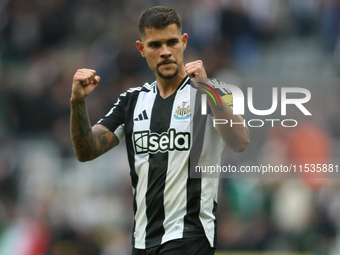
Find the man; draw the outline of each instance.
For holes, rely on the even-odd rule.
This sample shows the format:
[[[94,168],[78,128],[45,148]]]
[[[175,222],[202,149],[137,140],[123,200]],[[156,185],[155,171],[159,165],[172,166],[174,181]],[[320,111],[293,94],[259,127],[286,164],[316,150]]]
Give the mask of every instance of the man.
[[[215,216],[218,179],[198,178],[190,178],[191,163],[204,165],[211,162],[219,163],[224,143],[237,152],[243,152],[249,144],[249,131],[244,125],[220,125],[215,129],[212,125],[212,115],[219,119],[231,119],[235,122],[241,122],[243,117],[232,114],[232,109],[222,100],[221,105],[216,105],[210,96],[208,100],[211,112],[196,123],[191,114],[197,107],[189,106],[190,98],[190,78],[207,78],[202,61],[198,60],[184,65],[183,60],[183,53],[187,45],[188,35],[181,31],[181,20],[176,11],[170,8],[158,6],[146,10],[139,19],[139,28],[141,40],[136,42],[137,49],[146,60],[150,68],[155,74],[157,79],[154,83],[131,89],[121,95],[108,114],[91,128],[85,102],[88,95],[95,89],[100,79],[94,70],[80,68],[73,77],[71,104],[71,133],[75,154],[80,161],[92,160],[116,146],[125,138],[127,148],[134,199],[133,255],[174,254],[178,255],[185,254],[214,254],[216,241],[216,225]],[[192,147],[201,148],[199,153],[190,156]],[[205,85],[195,82],[198,87]],[[208,143],[204,141],[203,137],[207,137]],[[192,128],[192,120],[195,124]],[[194,138],[203,135],[198,139]]]

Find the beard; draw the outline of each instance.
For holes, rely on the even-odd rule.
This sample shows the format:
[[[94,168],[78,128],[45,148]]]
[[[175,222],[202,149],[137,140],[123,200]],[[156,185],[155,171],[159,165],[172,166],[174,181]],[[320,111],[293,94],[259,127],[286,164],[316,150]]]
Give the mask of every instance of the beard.
[[[178,66],[173,74],[170,74],[166,75],[162,74],[158,69],[157,72],[157,73],[161,78],[169,80],[175,77],[175,75],[176,77],[179,71],[179,67]]]
[[[161,78],[169,80],[173,78],[178,74],[179,70],[180,69],[176,69],[174,73],[172,74],[164,75],[160,72],[158,70],[158,74]]]

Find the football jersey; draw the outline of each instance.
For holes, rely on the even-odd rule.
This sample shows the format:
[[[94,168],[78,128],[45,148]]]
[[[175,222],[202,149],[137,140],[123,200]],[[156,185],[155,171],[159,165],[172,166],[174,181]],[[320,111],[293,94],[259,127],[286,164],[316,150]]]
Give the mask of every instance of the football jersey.
[[[200,178],[190,178],[190,171],[194,171],[194,165],[219,165],[224,144],[213,125],[213,117],[210,111],[204,116],[193,112],[200,112],[200,101],[201,93],[190,84],[191,79],[187,76],[172,95],[164,99],[159,94],[156,81],[151,84],[147,83],[142,87],[132,88],[122,94],[107,115],[97,122],[116,134],[121,142],[125,137],[134,199],[133,203],[134,213],[133,238],[133,246],[138,249],[143,249],[159,245],[173,239],[196,237],[205,235],[213,248],[216,243],[216,215],[218,179],[207,176]],[[195,148],[195,154],[191,153],[192,148]],[[229,93],[226,91],[218,92],[222,94]]]

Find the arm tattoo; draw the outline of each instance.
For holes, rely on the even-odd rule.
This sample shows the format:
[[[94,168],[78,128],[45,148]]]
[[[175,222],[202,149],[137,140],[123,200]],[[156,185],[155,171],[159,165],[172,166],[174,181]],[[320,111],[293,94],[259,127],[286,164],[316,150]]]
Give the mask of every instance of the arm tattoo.
[[[75,145],[78,150],[81,149],[82,149],[81,141],[79,139],[77,142],[76,140],[76,145]]]
[[[217,109],[221,111],[222,111],[226,108],[222,105],[219,105],[215,107],[217,108]]]
[[[75,153],[80,161],[84,161],[93,159],[104,153],[118,144],[118,138],[110,131],[106,127],[99,125],[91,126],[88,115],[85,100],[80,102],[71,102],[71,136]]]

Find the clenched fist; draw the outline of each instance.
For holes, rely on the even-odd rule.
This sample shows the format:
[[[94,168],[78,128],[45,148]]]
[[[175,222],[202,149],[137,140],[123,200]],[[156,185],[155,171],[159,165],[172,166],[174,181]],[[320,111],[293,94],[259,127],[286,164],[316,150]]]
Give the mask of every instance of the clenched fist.
[[[98,84],[100,80],[100,76],[96,76],[96,71],[91,69],[87,69],[83,68],[84,69],[78,69],[73,78],[71,100],[74,101],[84,101],[88,95],[92,93],[92,92]]]
[[[190,78],[207,78],[207,77],[204,66],[203,67],[203,63],[201,60],[197,60],[186,64],[185,66],[185,70]]]

